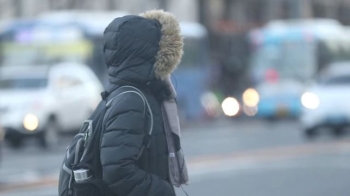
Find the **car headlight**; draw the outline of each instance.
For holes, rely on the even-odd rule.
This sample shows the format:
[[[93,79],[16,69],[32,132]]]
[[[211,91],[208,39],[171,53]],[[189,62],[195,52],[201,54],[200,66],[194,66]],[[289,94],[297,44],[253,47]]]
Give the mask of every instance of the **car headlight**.
[[[249,88],[245,90],[242,96],[243,101],[244,105],[248,106],[249,107],[256,107],[258,104],[260,99],[259,94],[256,90],[252,88]]]
[[[320,103],[319,97],[314,93],[310,92],[307,92],[303,94],[301,98],[301,102],[304,107],[308,109],[317,109],[319,107]]]
[[[239,103],[236,99],[232,97],[229,97],[225,99],[222,103],[222,108],[225,115],[230,116],[234,116],[238,114],[240,107]]]
[[[29,113],[30,114],[28,114],[24,117],[23,124],[24,128],[29,131],[34,131],[38,128],[39,124],[39,120],[37,116],[34,115]]]

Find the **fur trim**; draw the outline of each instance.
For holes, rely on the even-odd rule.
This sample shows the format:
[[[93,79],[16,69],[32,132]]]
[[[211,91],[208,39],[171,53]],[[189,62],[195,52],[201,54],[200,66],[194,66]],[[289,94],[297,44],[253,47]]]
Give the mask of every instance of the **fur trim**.
[[[155,73],[156,77],[161,79],[166,77],[172,73],[180,62],[182,57],[183,51],[183,38],[181,35],[179,22],[177,20],[174,15],[168,12],[164,12],[163,10],[151,10],[153,11],[148,11],[141,14],[141,16],[152,20],[156,20],[162,25],[161,32],[161,38],[159,44],[160,48],[157,54],[156,58],[155,69]]]

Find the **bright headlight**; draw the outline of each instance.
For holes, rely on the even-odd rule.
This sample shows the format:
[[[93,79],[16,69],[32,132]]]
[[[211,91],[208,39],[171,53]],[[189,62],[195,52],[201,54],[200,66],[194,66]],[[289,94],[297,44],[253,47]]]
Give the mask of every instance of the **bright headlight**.
[[[242,97],[243,99],[244,106],[245,105],[249,107],[254,107],[258,105],[260,98],[258,93],[255,89],[251,88],[250,88],[246,90],[245,90]]]
[[[317,109],[319,107],[320,103],[320,101],[317,95],[313,93],[309,92],[307,92],[303,94],[301,98],[301,102],[304,107],[310,109]]]
[[[24,118],[23,123],[24,128],[29,131],[34,131],[38,128],[39,124],[39,120],[36,115],[31,114],[27,114]]]
[[[222,103],[222,108],[225,115],[229,116],[233,116],[237,115],[238,111],[239,113],[240,106],[238,102],[235,98],[231,97],[229,97],[225,99]]]

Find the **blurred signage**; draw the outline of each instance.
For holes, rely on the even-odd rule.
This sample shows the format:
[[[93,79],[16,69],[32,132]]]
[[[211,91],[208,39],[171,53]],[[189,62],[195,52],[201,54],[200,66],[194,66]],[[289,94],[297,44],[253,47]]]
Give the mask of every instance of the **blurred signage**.
[[[83,41],[67,42],[44,42],[33,42],[29,43],[17,42],[8,42],[3,44],[3,64],[36,64],[36,62],[50,62],[54,59],[58,59],[68,61],[81,62],[85,62],[90,55],[91,57],[93,50],[93,44],[87,40],[81,40]]]
[[[42,43],[63,42],[70,42],[74,41],[83,40],[84,39],[84,35],[82,31],[78,28],[69,26],[70,27],[54,27],[42,26],[38,26],[34,28],[24,29],[18,30],[15,35],[15,42],[24,43]]]

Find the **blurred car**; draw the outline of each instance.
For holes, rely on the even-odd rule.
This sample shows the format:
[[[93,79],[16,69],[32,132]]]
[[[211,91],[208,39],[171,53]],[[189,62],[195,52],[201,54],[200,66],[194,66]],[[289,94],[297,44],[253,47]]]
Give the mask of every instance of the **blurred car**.
[[[100,100],[100,93],[103,89],[102,85],[94,74],[87,66],[75,63],[62,63],[49,66],[4,66],[0,68],[0,123],[4,128],[6,132],[5,140],[9,141],[12,146],[17,147],[21,144],[23,139],[30,136],[35,136],[43,147],[47,147],[58,142],[58,133],[73,131],[78,130],[82,122],[88,118],[97,105]]]
[[[350,125],[350,106],[349,102],[350,98],[350,62],[343,62],[339,63],[335,63],[331,65],[326,69],[322,71],[317,81],[302,95],[301,100],[302,104],[304,107],[301,118],[300,117],[302,127],[306,136],[309,137],[315,136],[320,128],[331,128],[334,134],[341,135],[346,127]]]

